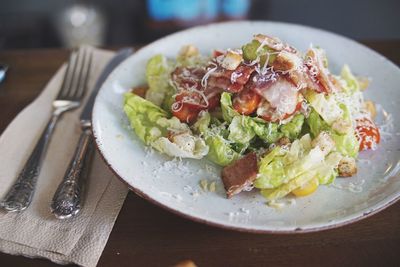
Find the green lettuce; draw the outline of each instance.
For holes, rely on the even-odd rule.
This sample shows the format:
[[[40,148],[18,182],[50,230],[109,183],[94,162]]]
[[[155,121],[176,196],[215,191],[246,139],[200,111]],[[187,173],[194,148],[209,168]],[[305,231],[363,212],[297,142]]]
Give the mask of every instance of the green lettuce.
[[[259,166],[259,171],[258,178],[255,180],[254,185],[255,187],[260,189],[269,188],[275,188],[282,184],[283,180],[287,179],[286,173],[284,169],[286,163],[284,158],[285,152],[280,146],[276,146],[271,152],[269,152],[266,156],[262,157]]]
[[[359,149],[359,144],[354,131],[351,130],[344,134],[340,134],[334,131],[322,118],[314,109],[312,109],[309,116],[306,121],[309,126],[312,136],[316,138],[320,132],[325,131],[329,132],[332,138],[335,142],[335,146],[337,151],[341,153],[344,156],[357,157]],[[349,112],[346,106],[342,104],[339,105],[343,110],[343,116],[341,119],[348,121],[350,120]]]
[[[285,124],[280,127],[280,131],[281,131],[283,135],[287,137],[292,141],[298,138],[298,137],[301,132],[304,121],[305,118],[303,114],[298,114],[294,116],[291,121]]]
[[[310,132],[313,138],[317,137],[320,132],[325,131],[329,131],[332,129],[331,128],[321,117],[314,109],[311,109],[311,111],[306,121],[310,129]]]
[[[288,150],[281,147],[277,147],[260,160],[259,177],[255,182],[255,187],[260,188],[275,188],[285,183],[299,175],[319,165],[324,158],[324,155],[319,147],[311,148],[311,139],[309,135],[305,135],[300,139],[294,141]]]
[[[145,143],[149,145],[155,140],[162,136],[167,136],[167,129],[156,123],[161,119],[165,119],[167,115],[167,112],[151,102],[144,99],[134,94],[130,93],[126,93],[124,100],[124,110],[126,114],[130,121],[132,127],[135,131],[137,136]]]
[[[241,115],[235,110],[232,106],[231,94],[224,92],[221,96],[221,107],[224,120],[231,124],[235,117],[236,118],[233,126],[228,128],[234,133],[230,136],[232,141],[242,143],[250,141],[254,136],[258,136],[262,140],[268,143],[273,143],[280,139],[283,135],[279,130],[279,125],[275,123],[269,123],[260,118]],[[296,119],[296,125],[298,125],[301,119]],[[289,131],[290,125],[287,129],[287,134],[289,134],[290,129]],[[239,120],[242,123],[238,124]]]
[[[231,94],[226,92],[222,92],[220,102],[221,106],[222,114],[224,121],[230,123],[235,116],[240,116],[240,115],[237,111],[233,109],[232,103]]]
[[[333,134],[331,135],[334,141],[335,141],[336,149],[339,152],[344,156],[347,156],[355,158],[357,157],[359,150],[359,143],[354,132],[348,132],[347,134],[341,135],[337,134]]]
[[[198,116],[197,121],[194,123],[192,127],[196,133],[203,134],[203,135],[206,134],[207,131],[211,121],[211,117],[208,111],[201,111]]]
[[[279,125],[276,123],[270,123],[266,122],[262,119],[258,118],[252,118],[252,128],[257,136],[262,140],[267,143],[273,143],[279,140],[283,135],[279,130]]]
[[[124,96],[124,111],[128,118],[132,127],[139,138],[146,144],[151,146],[157,150],[168,155],[172,156],[190,158],[201,158],[208,153],[208,148],[203,139],[198,136],[193,135],[188,125],[180,122],[176,117],[168,118],[168,113],[151,102],[132,93],[126,93]],[[171,141],[168,137],[169,133],[174,133],[174,137]]]
[[[334,95],[326,95],[322,93],[317,93],[313,91],[309,90],[305,95],[306,98],[310,105],[324,120],[329,126],[335,121],[343,116],[343,112],[339,105],[339,104],[336,100]]]
[[[255,133],[252,127],[253,123],[251,117],[245,116],[235,116],[232,120],[228,128],[229,132],[229,134],[228,139],[233,142],[241,144],[247,144],[254,138],[255,134]]]
[[[311,136],[307,134],[293,142],[289,149],[280,147],[276,147],[270,152],[261,158],[259,165],[259,172],[258,177],[254,183],[255,187],[261,189],[262,195],[271,200],[280,198],[288,194],[295,189],[300,187],[312,179],[317,178],[320,184],[326,184],[330,183],[336,178],[337,174],[336,168],[339,162],[342,158],[341,154],[337,152],[332,152],[325,157],[324,154],[319,146],[312,147]]]
[[[289,182],[282,185],[275,189],[263,189],[261,190],[261,194],[269,201],[278,199],[284,197],[294,190],[302,186],[312,180],[316,176],[316,172],[312,170],[309,171],[301,174],[294,178]]]
[[[207,158],[213,162],[221,166],[226,166],[238,159],[239,159],[240,155],[240,154],[233,149],[228,141],[221,136],[220,135],[217,135],[213,136],[205,136],[205,141],[209,148],[209,151],[207,155]]]
[[[149,87],[146,93],[146,99],[150,101],[158,106],[162,105],[167,96],[171,97],[175,93],[175,89],[169,84],[169,77],[173,69],[173,65],[164,55],[158,54],[149,59],[146,68],[146,79]]]
[[[236,160],[240,157],[240,153],[236,152],[232,145],[233,143],[225,138],[227,134],[224,124],[217,123],[211,124],[212,119],[208,111],[204,111],[199,114],[198,120],[192,127],[196,132],[200,133],[209,149],[207,156],[209,160],[221,166],[226,166]]]
[[[342,83],[342,90],[348,94],[352,94],[360,90],[360,85],[357,79],[352,73],[348,65],[344,65],[341,71],[340,78],[343,82]]]

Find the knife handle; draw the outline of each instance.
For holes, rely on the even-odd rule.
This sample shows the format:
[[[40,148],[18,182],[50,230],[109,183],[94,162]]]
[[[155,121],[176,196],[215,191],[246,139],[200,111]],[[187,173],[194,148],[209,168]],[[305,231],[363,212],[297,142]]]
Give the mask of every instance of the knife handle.
[[[92,133],[90,129],[86,129],[82,131],[76,150],[63,179],[59,185],[53,197],[51,204],[51,212],[59,219],[64,219],[69,218],[77,214],[80,210],[82,205],[85,182],[89,172],[90,164],[94,149]]]

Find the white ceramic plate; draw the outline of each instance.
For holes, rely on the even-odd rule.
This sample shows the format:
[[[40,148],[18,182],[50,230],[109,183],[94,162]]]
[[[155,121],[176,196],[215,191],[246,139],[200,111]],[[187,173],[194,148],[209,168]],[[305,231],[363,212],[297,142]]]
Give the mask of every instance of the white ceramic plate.
[[[146,46],[122,63],[110,76],[102,87],[96,100],[93,116],[93,130],[98,147],[108,165],[135,192],[152,202],[180,215],[200,222],[232,229],[255,232],[298,232],[315,231],[335,227],[358,220],[376,212],[393,203],[400,197],[400,180],[398,175],[400,154],[399,135],[400,131],[399,108],[397,102],[400,98],[400,69],[382,56],[362,45],[347,38],[328,32],[308,27],[291,24],[271,22],[233,22],[197,27],[168,36]],[[182,45],[193,44],[200,48],[202,53],[210,53],[213,49],[224,48],[236,48],[251,40],[253,34],[261,33],[276,36],[303,51],[309,47],[310,43],[320,46],[326,50],[333,73],[338,73],[342,65],[346,63],[350,65],[355,74],[371,77],[373,82],[365,94],[367,98],[381,104],[388,113],[392,114],[393,126],[385,130],[383,141],[376,151],[361,152],[358,175],[347,179],[339,178],[335,181],[336,186],[322,186],[312,195],[294,200],[286,199],[287,205],[280,209],[268,207],[264,200],[256,190],[239,194],[228,201],[219,176],[220,168],[205,160],[178,160],[156,153],[150,153],[130,129],[128,121],[122,110],[123,93],[133,87],[145,83],[145,66],[148,59],[156,53],[161,53],[169,57],[175,57]],[[216,192],[203,192],[198,183],[203,179],[216,182]],[[384,122],[384,116],[380,116],[379,123]]]

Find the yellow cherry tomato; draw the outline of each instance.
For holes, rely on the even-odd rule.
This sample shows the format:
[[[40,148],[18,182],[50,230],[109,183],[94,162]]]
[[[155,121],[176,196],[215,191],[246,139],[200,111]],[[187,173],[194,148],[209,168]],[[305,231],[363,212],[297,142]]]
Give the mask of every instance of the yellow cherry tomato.
[[[319,185],[319,182],[317,178],[313,179],[302,186],[292,191],[293,194],[298,197],[306,196],[311,194],[314,192],[315,192]]]

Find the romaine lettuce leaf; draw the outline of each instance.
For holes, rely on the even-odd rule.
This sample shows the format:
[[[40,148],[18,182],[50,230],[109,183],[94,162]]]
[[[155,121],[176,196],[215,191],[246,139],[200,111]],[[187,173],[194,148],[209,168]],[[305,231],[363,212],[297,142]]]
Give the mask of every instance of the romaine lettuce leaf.
[[[280,130],[284,136],[288,137],[291,141],[297,139],[302,129],[302,128],[304,121],[304,115],[302,114],[296,114],[292,119],[292,120],[285,124],[280,127]]]
[[[146,78],[149,88],[146,93],[146,99],[150,101],[158,106],[161,106],[167,94],[172,95],[175,90],[169,83],[169,77],[173,69],[173,65],[164,55],[158,54],[149,59],[146,68]]]
[[[349,156],[355,158],[357,157],[359,150],[359,143],[354,133],[351,131],[344,135],[334,134],[331,135],[336,145],[336,150],[342,154],[344,156]]]
[[[319,147],[311,148],[311,139],[309,135],[305,135],[300,139],[294,141],[288,150],[281,147],[277,147],[261,159],[259,169],[259,175],[255,182],[255,187],[263,189],[264,188],[275,188],[289,181],[300,174],[309,170],[318,165],[325,158]]]
[[[283,184],[277,188],[273,189],[263,189],[261,190],[261,194],[268,200],[275,200],[284,197],[294,190],[300,187],[310,181],[316,176],[316,172],[312,170],[309,171],[301,174],[296,177],[288,182],[288,183]]]
[[[268,188],[275,188],[281,184],[284,179],[285,181],[287,177],[284,169],[285,165],[284,159],[285,151],[279,145],[263,157],[261,159],[259,165],[259,173],[256,180],[254,182],[254,186],[259,189]]]
[[[343,156],[337,152],[332,152],[325,157],[321,149],[318,145],[313,148],[310,135],[307,134],[293,142],[289,149],[285,149],[281,147],[277,147],[263,157],[259,164],[259,173],[257,178],[254,183],[255,188],[262,189],[262,193],[267,199],[272,200],[282,197],[290,193],[291,191],[300,187],[312,179],[317,178],[320,184],[325,184],[330,183],[337,177],[336,167]]]
[[[261,192],[262,195],[269,200],[275,200],[281,198],[285,196],[294,190],[302,186],[307,183],[313,179],[318,178],[319,184],[328,184],[332,183],[337,176],[337,166],[342,157],[339,153],[333,152],[328,155],[322,163],[317,165],[316,167],[309,170],[300,174],[287,182],[275,188],[270,188],[262,189]]]
[[[146,144],[151,146],[161,152],[171,156],[194,158],[201,158],[208,153],[208,148],[204,140],[198,136],[193,135],[188,125],[180,122],[176,117],[168,118],[168,114],[162,109],[151,102],[132,93],[126,93],[124,96],[124,110],[137,136]],[[167,137],[169,133],[174,133],[173,136],[172,141]]]
[[[236,126],[232,126],[232,130],[236,130],[236,133],[231,136],[234,140],[238,140],[238,135],[235,135],[240,131],[243,136],[246,135],[246,140],[250,140],[256,135],[265,142],[269,143],[273,143],[280,139],[283,135],[279,130],[278,124],[274,123],[269,123],[260,118],[241,115],[235,110],[233,109],[232,105],[231,94],[224,92],[221,96],[221,104],[222,112],[224,120],[230,123],[235,117],[239,117],[242,123],[242,127],[238,128],[237,125],[238,119],[235,123]],[[245,143],[242,140],[241,143]],[[300,121],[298,119],[297,123]]]
[[[310,105],[324,120],[329,126],[335,121],[343,116],[343,112],[335,98],[334,95],[326,95],[322,93],[317,93],[313,91],[309,90],[305,95],[306,98]]]
[[[230,143],[220,135],[211,135],[207,136],[206,134],[205,139],[205,141],[209,148],[209,151],[207,155],[207,158],[213,162],[221,166],[226,166],[228,165],[239,158],[240,154],[236,152],[232,147],[231,149]]]
[[[240,115],[237,111],[233,109],[232,104],[231,94],[227,93],[228,92],[223,92],[221,95],[220,104],[221,102],[221,107],[223,118],[226,122],[230,123],[235,116],[240,116]]]
[[[142,141],[148,145],[160,137],[167,135],[167,128],[160,125],[156,122],[160,119],[165,119],[167,115],[165,111],[151,102],[144,99],[134,94],[130,93],[126,93],[124,100],[124,110],[126,114],[130,121],[132,127],[135,131],[137,135]]]
[[[211,117],[208,111],[201,111],[198,116],[197,121],[193,124],[192,128],[198,133],[200,134],[204,134],[208,131],[208,127],[209,127],[211,121]]]
[[[241,144],[246,144],[248,145],[250,141],[254,138],[255,134],[254,129],[253,131],[252,125],[253,125],[251,117],[245,116],[235,116],[232,120],[228,128],[229,132],[229,134],[228,139],[233,142]]]
[[[317,137],[320,132],[325,131],[330,132],[331,136],[335,142],[336,151],[340,152],[344,156],[357,157],[359,149],[359,144],[354,132],[353,130],[349,131],[345,134],[339,134],[332,130],[330,126],[323,120],[319,114],[312,109],[309,116],[306,121],[310,128],[310,131],[313,137]],[[348,110],[342,103],[339,107],[343,108],[343,115],[342,119],[346,120],[350,120],[350,116]]]
[[[225,125],[221,124],[211,124],[212,119],[210,115],[207,111],[202,111],[199,115],[198,119],[192,127],[195,131],[201,134],[209,148],[207,158],[213,162],[221,166],[225,166],[228,165],[239,158],[240,154],[234,150],[232,146],[232,142],[227,140],[225,137],[226,133]]]
[[[271,144],[279,140],[283,135],[279,130],[279,125],[276,123],[270,123],[266,122],[262,119],[256,118],[252,118],[252,128],[257,136],[264,141]]]
[[[344,65],[341,71],[340,77],[342,81],[342,90],[349,94],[352,94],[360,90],[360,85],[357,79],[352,73],[348,65]]]
[[[313,138],[317,137],[320,132],[325,131],[330,131],[331,128],[329,126],[314,109],[311,109],[311,111],[306,121],[310,129],[310,132]]]
[[[332,183],[337,176],[338,174],[336,169],[340,161],[343,157],[340,153],[336,152],[331,152],[333,153],[328,154],[323,163],[318,167],[315,170],[317,174],[316,176],[319,180],[319,184],[328,184]]]

